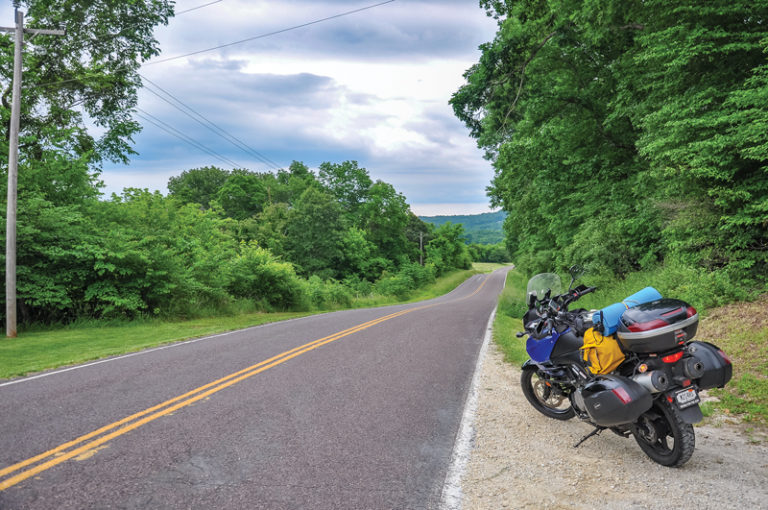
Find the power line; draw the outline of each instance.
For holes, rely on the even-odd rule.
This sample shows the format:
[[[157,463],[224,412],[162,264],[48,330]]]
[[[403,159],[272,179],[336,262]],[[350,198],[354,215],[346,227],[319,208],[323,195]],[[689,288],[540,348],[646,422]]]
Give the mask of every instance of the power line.
[[[141,64],[145,66],[159,64],[219,49],[226,47],[283,33],[301,28],[368,10],[387,4],[394,2],[396,0],[386,0],[386,1],[349,11],[283,29],[272,32],[259,35],[230,43],[209,48],[152,62]],[[46,87],[53,85],[59,85],[72,82],[81,81],[81,78],[70,79],[44,83],[30,86],[29,88]],[[126,66],[112,70],[115,72],[129,68],[131,66]]]
[[[241,165],[240,165],[212,150],[160,119],[142,109],[137,107],[137,111],[136,115],[145,120],[153,124],[157,127],[178,138],[198,149],[218,159],[235,168],[245,168]]]
[[[129,29],[139,25],[143,22],[139,21],[134,23],[128,24],[116,33],[112,34],[106,34],[102,36],[93,38],[91,42],[99,42],[106,39],[112,39],[122,35]],[[217,0],[188,9],[174,13],[173,17],[175,18],[181,15],[224,1],[222,0]],[[73,79],[69,80],[64,80],[60,82],[51,82],[38,85],[34,85],[28,88],[33,88],[45,86],[51,83],[65,83],[73,81],[77,81],[77,79]],[[48,54],[49,50],[45,50],[41,53],[36,53],[40,55]]]
[[[174,17],[183,14],[200,9],[214,4],[219,3],[224,0],[216,0],[211,2],[181,11],[178,12],[174,14]]]
[[[156,61],[145,63],[144,66],[159,64],[199,54],[263,38],[302,28],[330,20],[361,12],[394,2],[396,0],[386,0],[386,1],[334,15],[302,24],[287,28],[255,36],[233,42],[205,49]]]
[[[142,74],[138,74],[144,80],[171,98],[176,104],[150,88],[145,86],[146,90],[172,106],[238,148],[247,154],[254,157],[263,163],[275,170],[281,169],[280,165],[276,163],[267,157],[251,147],[246,143],[225,130],[198,112],[167,90],[163,88]]]

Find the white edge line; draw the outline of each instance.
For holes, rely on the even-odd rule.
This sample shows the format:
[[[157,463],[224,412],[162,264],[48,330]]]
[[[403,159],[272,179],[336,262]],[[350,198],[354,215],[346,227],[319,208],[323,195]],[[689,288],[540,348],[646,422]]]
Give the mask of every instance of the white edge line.
[[[461,482],[464,475],[474,442],[475,430],[474,425],[477,411],[479,376],[492,334],[493,324],[496,312],[495,306],[489,318],[483,343],[479,352],[472,380],[462,416],[446,477],[439,506],[439,510],[460,510],[462,506],[462,491]]]
[[[202,341],[246,331],[252,329],[265,327],[309,318],[334,312],[322,312],[324,313],[289,319],[281,321],[277,321],[221,333],[182,341],[178,341],[159,346],[121,355],[110,357],[92,362],[30,376],[17,378],[0,384],[0,388],[29,381],[101,364],[155,352],[161,350],[182,346]]]
[[[6,382],[0,383],[0,388],[20,383],[34,380],[79,369],[145,354],[198,342],[245,331],[250,329],[267,327],[273,325],[281,324],[339,312],[351,311],[349,310],[339,310],[335,311],[329,311],[280,321],[276,321],[208,336],[201,337],[188,340],[173,342],[163,345],[134,352],[107,358],[92,362],[30,376],[17,378]],[[406,307],[415,303],[405,303],[401,304],[377,306],[362,309],[369,309],[384,308],[402,306]],[[353,311],[359,309],[350,309]]]
[[[477,360],[469,391],[465,405],[450,462],[446,476],[439,506],[439,510],[461,510],[463,495],[461,483],[470,457],[475,435],[475,422],[478,400],[479,377],[489,344],[492,337],[493,325],[498,305],[498,303],[491,313],[488,321],[484,338]],[[506,284],[508,270],[504,275],[502,288],[503,292]]]

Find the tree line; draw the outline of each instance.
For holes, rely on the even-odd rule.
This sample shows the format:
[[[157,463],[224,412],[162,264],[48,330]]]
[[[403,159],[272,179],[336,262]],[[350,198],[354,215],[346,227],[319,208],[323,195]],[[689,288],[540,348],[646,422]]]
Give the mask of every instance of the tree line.
[[[529,271],[547,270],[581,262],[622,277],[632,272],[673,264],[695,269],[695,274],[719,278],[737,288],[765,288],[768,258],[768,3],[733,0],[670,2],[662,0],[480,0],[481,7],[499,22],[495,40],[481,46],[481,59],[465,73],[466,83],[451,97],[453,108],[495,167],[495,176],[488,192],[493,203],[509,213],[505,223],[506,243],[516,263]]]
[[[104,201],[86,166],[74,168],[68,160],[35,172],[39,162],[28,164],[20,175],[18,238],[18,284],[19,316],[22,322],[65,322],[85,318],[130,318],[145,316],[181,317],[225,310],[240,301],[265,310],[299,310],[349,305],[353,297],[374,294],[404,296],[453,268],[470,268],[471,258],[460,224],[435,228],[422,222],[410,210],[404,196],[384,181],[375,181],[355,162],[323,163],[316,174],[300,161],[272,174],[207,167],[188,170],[169,180],[169,195],[131,188]],[[424,242],[424,254],[419,251],[419,235]]]
[[[20,322],[68,322],[84,318],[155,316],[180,316],[225,310],[242,302],[265,309],[299,309],[346,305],[354,296],[369,293],[403,295],[453,267],[467,267],[471,260],[459,226],[433,230],[414,217],[404,197],[388,183],[374,181],[356,162],[324,163],[316,174],[299,162],[274,173],[258,173],[242,169],[229,171],[210,167],[187,170],[169,181],[169,196],[130,188],[105,200],[101,195],[100,171],[105,161],[127,163],[134,152],[131,139],[142,127],[135,119],[140,65],[161,52],[153,30],[174,16],[174,3],[168,0],[79,2],[71,0],[18,0],[27,27],[65,29],[65,36],[40,35],[26,41],[23,59],[24,80],[19,151],[17,283]],[[12,34],[0,34],[0,192],[5,198],[14,43]],[[418,233],[425,239],[425,254],[419,254]],[[5,237],[5,206],[0,228]]]

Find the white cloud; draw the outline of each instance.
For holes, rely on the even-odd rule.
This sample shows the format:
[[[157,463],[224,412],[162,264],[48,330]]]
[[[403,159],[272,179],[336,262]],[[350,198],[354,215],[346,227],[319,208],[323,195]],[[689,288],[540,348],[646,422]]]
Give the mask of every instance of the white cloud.
[[[489,210],[485,190],[494,173],[448,105],[451,94],[461,86],[463,72],[479,59],[478,45],[492,38],[496,27],[474,1],[397,1],[374,9],[216,51],[142,68],[141,73],[223,128],[284,167],[296,159],[316,168],[321,162],[354,159],[369,170],[373,178],[390,182],[407,197],[414,209],[458,213]],[[362,1],[263,1],[227,0],[171,19],[169,26],[158,29],[157,36],[163,50],[162,59],[289,27],[374,3]],[[191,147],[146,122],[144,131],[135,138],[138,153],[129,166],[107,166],[102,176],[109,192],[130,186],[164,190],[169,177],[189,168],[226,164]],[[265,170],[265,166],[151,94],[141,92],[140,107],[235,162],[255,170]],[[179,0],[177,12],[201,4],[192,0]]]

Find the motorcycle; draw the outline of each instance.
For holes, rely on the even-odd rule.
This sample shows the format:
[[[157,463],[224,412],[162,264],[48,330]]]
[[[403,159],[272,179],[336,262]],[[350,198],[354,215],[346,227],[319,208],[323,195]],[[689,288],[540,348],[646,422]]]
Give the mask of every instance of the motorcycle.
[[[694,424],[702,420],[699,390],[725,386],[732,376],[732,365],[727,355],[713,344],[693,340],[697,330],[699,318],[695,308],[680,300],[665,298],[653,287],[647,287],[622,301],[599,310],[569,309],[570,305],[597,288],[574,284],[581,273],[581,269],[573,266],[568,291],[561,294],[561,277],[552,273],[539,274],[529,280],[527,292],[528,310],[523,319],[525,331],[518,333],[518,338],[527,335],[526,350],[531,358],[522,365],[521,386],[526,399],[540,413],[558,420],[567,420],[576,416],[596,428],[581,439],[575,447],[606,429],[626,438],[631,435],[645,454],[655,462],[668,467],[679,467],[690,459],[695,447]]]

